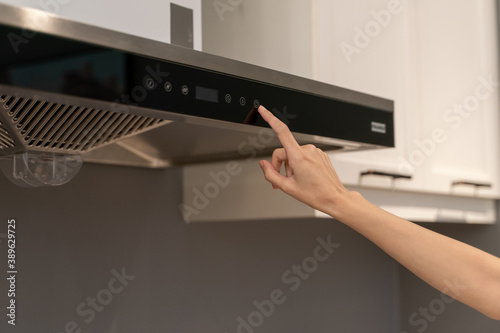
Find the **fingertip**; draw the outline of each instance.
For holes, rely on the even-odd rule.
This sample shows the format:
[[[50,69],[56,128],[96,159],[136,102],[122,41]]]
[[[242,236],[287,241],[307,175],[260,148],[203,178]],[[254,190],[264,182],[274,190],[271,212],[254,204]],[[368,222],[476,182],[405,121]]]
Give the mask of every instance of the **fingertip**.
[[[264,160],[260,160],[259,163],[260,168],[261,168],[264,173],[265,175],[267,171],[267,169],[272,168],[272,166],[268,161]]]
[[[264,174],[265,175],[266,175],[266,171],[269,172],[276,172],[272,166],[268,161],[264,160],[260,160],[259,162],[259,166],[260,166]],[[272,187],[274,190],[279,189],[279,187],[271,183]],[[270,170],[265,170],[268,169]]]
[[[264,118],[264,120],[268,121],[268,116],[273,114],[265,107],[266,106],[260,105],[258,109],[259,114]]]
[[[260,167],[264,170],[266,169],[268,164],[271,164],[266,160],[260,160],[259,163]]]

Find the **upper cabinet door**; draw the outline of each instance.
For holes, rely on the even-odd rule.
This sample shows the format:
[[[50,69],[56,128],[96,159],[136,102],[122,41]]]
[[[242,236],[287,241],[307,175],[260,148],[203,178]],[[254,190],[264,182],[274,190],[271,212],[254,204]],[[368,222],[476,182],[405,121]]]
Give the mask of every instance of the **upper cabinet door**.
[[[413,98],[416,116],[415,122],[420,122],[419,137],[411,149],[420,152],[420,159],[413,161],[415,166],[425,170],[424,185],[425,189],[432,192],[485,197],[500,197],[499,174],[500,147],[499,134],[500,124],[499,120],[498,67],[498,32],[495,1],[491,0],[418,0],[411,3],[414,20],[413,39],[417,53],[414,65],[416,69],[414,80],[418,83]],[[440,133],[437,141],[434,133]]]
[[[414,57],[408,37],[409,23],[409,13],[402,1],[371,0],[343,1],[315,0],[313,8],[313,47],[314,79],[394,100],[395,104],[395,127],[396,147],[392,149],[346,153],[335,153],[330,156],[340,177],[345,184],[350,185],[408,190],[422,190],[422,176],[413,168],[407,166],[406,155],[411,138],[419,132],[413,124],[412,114],[408,110],[411,105],[407,92],[414,84],[409,73],[412,69],[410,63]],[[411,179],[372,175],[360,176],[368,170],[397,175],[410,175]]]
[[[313,9],[314,25],[314,73],[316,79],[395,100],[396,148],[392,149],[353,153],[333,154],[332,159],[341,178],[348,185],[386,188],[392,186],[397,190],[496,198],[500,197],[499,178],[500,145],[499,140],[500,123],[499,118],[497,27],[495,1],[491,0],[463,0],[375,1],[361,0],[349,2],[315,0]],[[359,176],[369,170],[413,176],[412,180],[401,179],[395,182],[388,176]]]

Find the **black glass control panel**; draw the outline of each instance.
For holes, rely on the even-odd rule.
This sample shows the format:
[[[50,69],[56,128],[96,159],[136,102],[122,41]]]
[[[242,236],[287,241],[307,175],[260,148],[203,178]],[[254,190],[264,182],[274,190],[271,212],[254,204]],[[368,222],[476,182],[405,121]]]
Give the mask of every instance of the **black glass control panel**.
[[[267,126],[256,112],[256,106],[264,105],[285,122],[295,132],[367,143],[390,147],[394,146],[393,113],[365,106],[324,97],[208,70],[93,45],[40,33],[29,39],[23,37],[24,31],[0,24],[0,83],[33,89],[108,101],[113,112],[132,105],[194,116],[252,125]]]

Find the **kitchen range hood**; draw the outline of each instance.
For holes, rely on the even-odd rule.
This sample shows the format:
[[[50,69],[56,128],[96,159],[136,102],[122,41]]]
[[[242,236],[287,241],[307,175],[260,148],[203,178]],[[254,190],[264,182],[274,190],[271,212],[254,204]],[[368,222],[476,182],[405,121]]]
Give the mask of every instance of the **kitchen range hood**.
[[[70,21],[35,9],[21,8],[0,4],[0,157],[2,169],[10,179],[21,185],[30,186],[60,185],[70,180],[84,161],[118,165],[157,168],[268,155],[281,145],[255,110],[261,103],[287,124],[301,144],[311,143],[323,149],[344,151],[394,147],[393,101],[373,96],[193,50]]]

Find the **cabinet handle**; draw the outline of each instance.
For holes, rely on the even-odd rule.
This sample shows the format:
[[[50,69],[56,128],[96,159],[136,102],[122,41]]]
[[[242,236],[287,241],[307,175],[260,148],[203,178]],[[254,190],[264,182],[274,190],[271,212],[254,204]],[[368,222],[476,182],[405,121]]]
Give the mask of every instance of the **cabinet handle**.
[[[372,170],[368,170],[360,173],[360,177],[366,176],[368,175],[383,176],[392,178],[393,180],[400,179],[412,179],[412,176],[410,175],[405,175],[401,174],[384,172],[380,171]]]
[[[452,181],[452,186],[461,185],[465,185],[477,187],[486,187],[491,188],[492,186],[492,184],[490,183],[486,183],[474,182],[463,180]]]
[[[361,186],[361,181],[362,177],[370,175],[386,177],[390,177],[391,179],[391,190],[393,191],[395,190],[396,180],[403,179],[412,179],[412,175],[408,175],[393,173],[380,171],[372,170],[368,170],[360,173],[359,181]]]

